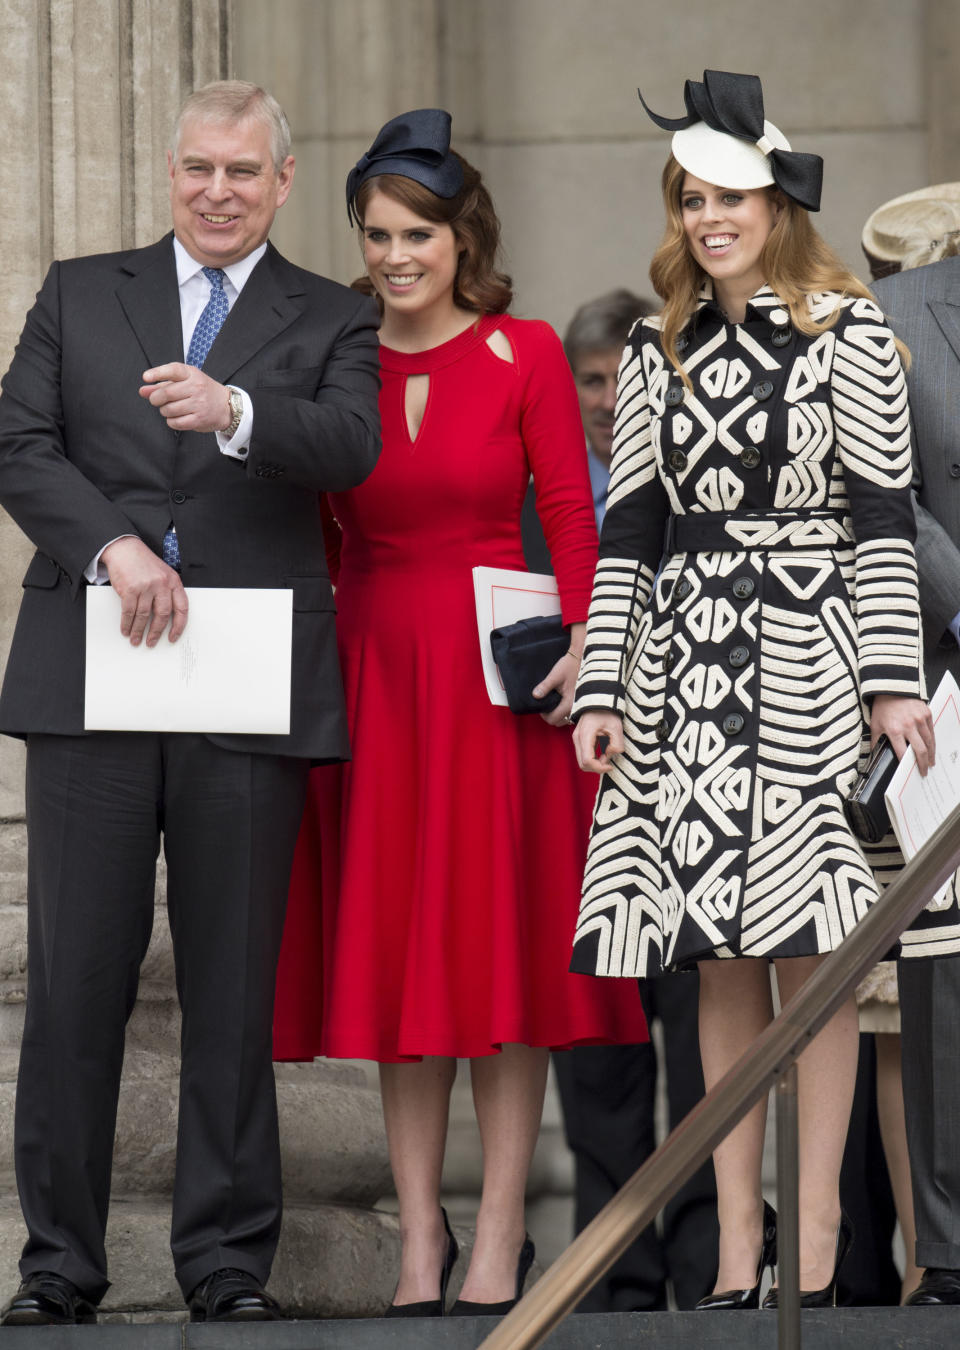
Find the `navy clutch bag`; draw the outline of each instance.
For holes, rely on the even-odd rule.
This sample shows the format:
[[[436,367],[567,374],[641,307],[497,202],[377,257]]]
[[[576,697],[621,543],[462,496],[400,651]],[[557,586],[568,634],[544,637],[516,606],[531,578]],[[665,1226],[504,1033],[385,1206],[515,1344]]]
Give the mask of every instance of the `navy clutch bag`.
[[[864,842],[877,843],[884,838],[891,828],[889,817],[884,795],[898,764],[897,757],[887,737],[883,734],[876,743],[867,764],[844,803],[844,809],[847,820],[855,835]]]
[[[560,692],[553,690],[541,699],[534,698],[531,691],[550,671],[556,663],[569,650],[569,635],[563,625],[560,615],[530,617],[491,631],[490,637],[491,648],[506,693],[509,709],[515,713],[540,713],[552,711],[561,701]]]

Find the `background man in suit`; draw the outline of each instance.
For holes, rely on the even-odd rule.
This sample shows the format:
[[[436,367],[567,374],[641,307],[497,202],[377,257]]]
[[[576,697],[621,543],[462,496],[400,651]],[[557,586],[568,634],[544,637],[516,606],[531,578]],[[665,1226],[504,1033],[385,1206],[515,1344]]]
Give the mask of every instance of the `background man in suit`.
[[[553,1055],[567,1141],[575,1159],[575,1228],[581,1231],[656,1148],[655,1113],[658,1069],[666,1074],[669,1123],[672,1129],[704,1094],[698,1035],[698,975],[692,972],[639,981],[647,1024],[660,1023],[661,1064],[652,1041],[638,1046],[582,1046]],[[712,1163],[707,1161],[682,1188],[665,1209],[662,1236],[652,1223],[580,1302],[582,1312],[667,1308],[669,1280],[677,1307],[690,1308],[712,1288],[716,1272],[717,1240],[716,1194]],[[563,341],[578,392],[598,528],[602,527],[610,476],[618,367],[627,337],[637,318],[654,311],[656,305],[621,287],[582,304],[569,323]],[[524,551],[531,571],[551,571],[550,558],[535,512],[532,487],[523,512]]]
[[[167,895],[183,1019],[179,1133],[171,1244],[176,1272],[194,1320],[265,1319],[279,1314],[264,1288],[278,1237],[281,1209],[279,1151],[271,1051],[272,997],[289,871],[310,760],[339,759],[348,753],[317,493],[354,486],[369,474],[379,449],[376,311],[371,301],[289,264],[266,241],[275,213],[290,192],[294,172],[287,122],[275,100],[254,85],[221,81],[190,96],[181,113],[169,162],[173,234],[147,248],[53,264],[30,313],[0,398],[0,500],[35,544],[0,702],[0,730],[27,738],[29,994],[18,1087],[15,1145],[19,1191],[29,1236],[21,1262],[22,1286],[4,1311],[3,1324],[90,1321],[107,1286],[104,1234],[124,1033],[151,927],[156,853],[162,833],[168,869]],[[185,586],[292,588],[294,609],[290,732],[286,736],[83,732],[84,585],[108,580],[122,600],[122,632],[135,645],[176,639],[190,620]]]
[[[904,956],[899,965],[904,1096],[917,1234],[916,1261],[925,1270],[919,1286],[906,1301],[912,1305],[960,1303],[960,1040],[960,911],[955,888],[951,907],[939,912],[926,911],[904,938]],[[908,382],[914,431],[918,569],[923,620],[927,684],[931,694],[947,670],[960,680],[960,338],[960,257],[953,257],[882,279],[873,287],[895,333],[910,347],[912,361]],[[935,245],[943,250],[944,240],[928,233],[924,255],[929,257]]]

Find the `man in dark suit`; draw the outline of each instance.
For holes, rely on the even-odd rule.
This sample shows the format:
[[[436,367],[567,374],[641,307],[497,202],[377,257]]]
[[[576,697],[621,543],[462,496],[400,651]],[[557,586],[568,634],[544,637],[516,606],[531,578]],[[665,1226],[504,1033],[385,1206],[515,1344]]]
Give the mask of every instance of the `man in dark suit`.
[[[178,1149],[171,1242],[176,1272],[193,1320],[269,1319],[280,1314],[265,1288],[279,1231],[281,1208],[279,1151],[271,1050],[273,986],[289,873],[309,761],[343,759],[347,746],[318,493],[351,488],[369,475],[379,451],[377,317],[373,302],[290,264],[266,241],[275,213],[290,192],[294,171],[286,120],[275,100],[252,84],[223,81],[192,94],[181,113],[169,165],[173,233],[151,247],[53,264],[28,318],[0,399],[0,500],[35,545],[0,701],[0,730],[27,739],[28,995],[18,1088],[15,1145],[19,1193],[29,1235],[21,1262],[22,1286],[3,1312],[3,1324],[92,1321],[107,1285],[104,1234],[124,1034],[152,921],[155,862],[161,834],[168,868],[167,895],[183,1021]],[[293,592],[292,680],[289,735],[84,732],[84,616],[86,586],[108,581],[122,600],[121,632],[135,645],[176,640],[190,619],[186,586],[288,588]]]
[[[925,911],[904,938],[899,971],[904,1097],[917,1235],[916,1261],[925,1270],[919,1286],[905,1301],[912,1305],[960,1303],[960,944],[960,910],[954,886],[953,903],[942,911]],[[909,346],[912,359],[908,382],[914,431],[918,567],[928,689],[932,692],[948,669],[960,681],[960,308],[960,256],[879,280],[874,289],[895,333]]]

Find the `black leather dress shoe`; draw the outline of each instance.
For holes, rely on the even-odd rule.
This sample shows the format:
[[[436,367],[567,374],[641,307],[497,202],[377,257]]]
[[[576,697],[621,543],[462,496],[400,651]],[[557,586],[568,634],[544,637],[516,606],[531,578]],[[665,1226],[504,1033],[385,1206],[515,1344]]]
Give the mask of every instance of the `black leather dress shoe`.
[[[939,1268],[929,1267],[924,1271],[919,1285],[905,1300],[905,1306],[924,1306],[960,1304],[960,1270],[948,1268]]]
[[[190,1322],[259,1321],[280,1319],[281,1313],[279,1306],[250,1273],[234,1268],[224,1268],[213,1272],[195,1288],[188,1300]]]
[[[54,1272],[40,1271],[28,1276],[0,1314],[0,1326],[63,1325],[96,1323],[97,1318],[96,1308],[71,1281]]]

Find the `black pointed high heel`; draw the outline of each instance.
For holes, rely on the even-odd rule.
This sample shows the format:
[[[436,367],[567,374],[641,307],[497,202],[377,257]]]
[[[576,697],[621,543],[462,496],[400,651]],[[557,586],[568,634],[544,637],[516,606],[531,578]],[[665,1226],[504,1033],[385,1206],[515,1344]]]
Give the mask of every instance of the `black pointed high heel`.
[[[502,1315],[510,1311],[522,1297],[525,1281],[535,1258],[535,1247],[531,1238],[527,1234],[519,1254],[516,1276],[516,1292],[514,1298],[495,1303],[476,1302],[457,1299],[447,1316],[465,1316]]]
[[[763,1206],[763,1235],[755,1285],[749,1288],[724,1291],[705,1296],[694,1305],[697,1310],[740,1310],[757,1309],[759,1305],[759,1293],[765,1269],[775,1266],[777,1257],[777,1214],[765,1200]]]
[[[446,1211],[442,1206],[441,1211],[447,1236],[447,1247],[440,1275],[440,1297],[435,1300],[426,1300],[400,1305],[391,1303],[382,1315],[387,1318],[443,1317],[447,1290],[451,1273],[459,1254],[459,1246],[452,1232]]]
[[[831,1279],[826,1287],[813,1291],[800,1291],[799,1302],[801,1308],[836,1307],[836,1300],[838,1276],[843,1263],[853,1244],[854,1236],[853,1226],[848,1216],[842,1210],[835,1248],[835,1262]],[[776,1309],[778,1305],[778,1291],[776,1287],[771,1287],[764,1299],[762,1305],[764,1309]]]

